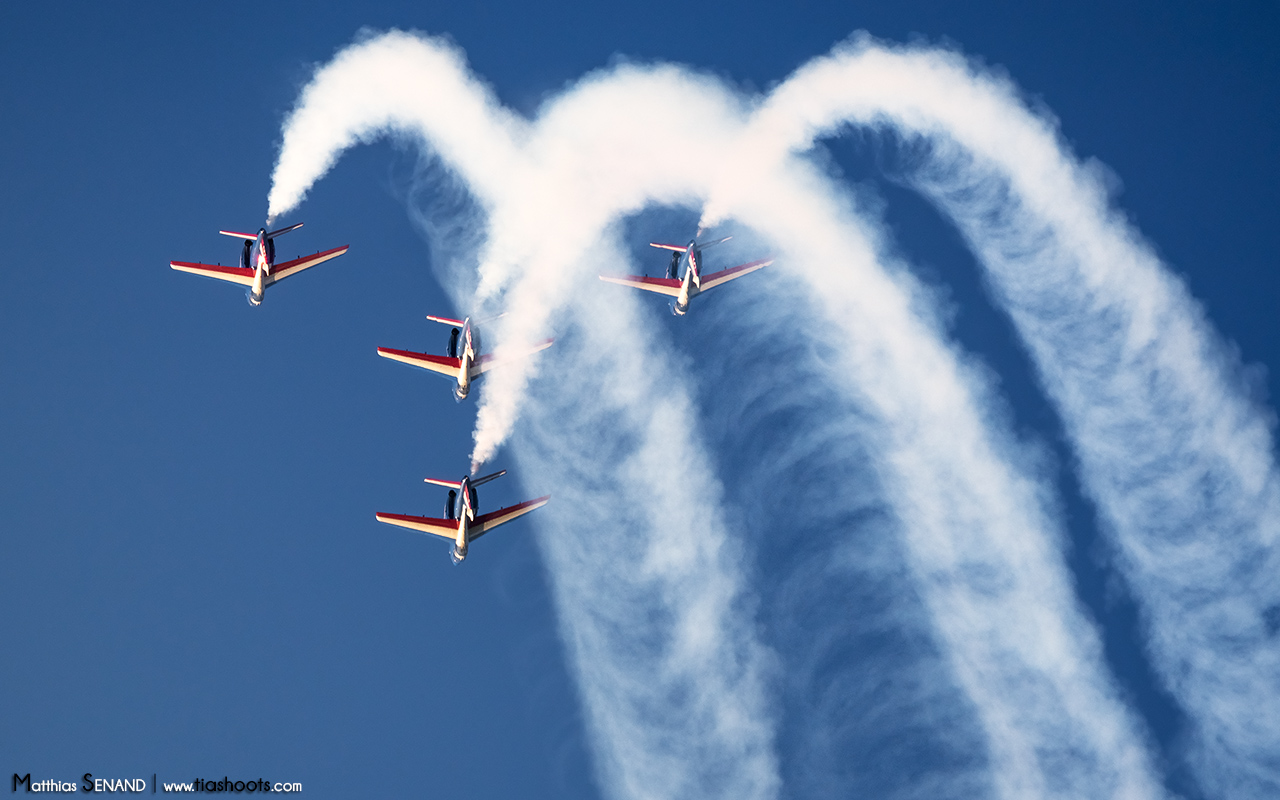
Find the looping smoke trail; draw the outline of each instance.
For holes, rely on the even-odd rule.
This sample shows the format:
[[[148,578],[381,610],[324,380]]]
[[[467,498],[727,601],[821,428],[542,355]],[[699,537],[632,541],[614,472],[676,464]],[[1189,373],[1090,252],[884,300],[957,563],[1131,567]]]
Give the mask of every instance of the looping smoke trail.
[[[741,564],[721,519],[716,481],[709,472],[677,366],[651,349],[629,299],[592,315],[578,306],[562,323],[569,335],[543,354],[551,361],[573,353],[547,391],[566,405],[562,411],[530,426],[537,434],[518,455],[528,474],[556,483],[556,501],[538,514],[552,532],[542,540],[565,639],[587,707],[600,772],[612,794],[624,797],[771,798],[778,792],[777,766],[764,684],[770,661],[751,628],[752,609],[742,588]],[[564,312],[571,291],[583,284],[564,275],[599,243],[610,216],[586,211],[566,216],[543,191],[547,171],[520,145],[526,134],[463,69],[459,55],[444,42],[394,33],[354,45],[317,73],[287,124],[271,204],[277,214],[298,201],[345,147],[383,133],[412,133],[473,189],[493,232],[480,257],[479,295],[496,294],[515,277],[506,314],[494,327],[499,344],[530,339],[552,311]],[[487,376],[483,394],[521,393],[531,374],[528,362],[514,361]],[[585,203],[591,181],[562,179]],[[513,412],[494,423],[504,437],[515,417]],[[542,147],[537,156],[552,162],[567,155]],[[515,401],[486,406],[512,411]]]
[[[343,150],[396,131],[417,131],[452,169],[456,170],[483,204],[491,205],[521,161],[518,150],[526,124],[505,110],[471,74],[461,53],[446,40],[392,31],[343,50],[318,71],[304,91],[284,127],[283,139],[268,198],[268,215],[272,220],[298,206],[311,186],[329,170]],[[427,83],[411,79],[409,75],[431,75]]]
[[[1045,488],[1024,462],[1001,420],[983,413],[989,390],[940,342],[937,331],[917,313],[924,300],[906,273],[883,274],[872,239],[819,174],[792,160],[767,179],[768,193],[719,199],[736,219],[774,238],[793,277],[805,285],[836,355],[835,384],[870,417],[859,432],[876,459],[884,493],[900,518],[907,557],[960,686],[973,701],[989,742],[996,791],[1003,797],[1158,797],[1140,732],[1122,706],[1107,676],[1099,671],[1100,647],[1096,633],[1080,612],[1062,562],[1056,525],[1047,518]],[[823,271],[804,269],[809,264],[824,264]]]
[[[521,471],[555,482],[557,498],[540,520],[540,543],[546,555],[566,640],[585,703],[604,783],[622,797],[771,797],[779,785],[771,716],[762,705],[771,660],[759,645],[750,621],[755,610],[735,583],[742,566],[719,511],[720,488],[697,441],[675,436],[695,414],[678,366],[654,351],[653,343],[630,332],[646,328],[630,296],[606,306],[578,292],[554,356],[558,377],[540,381],[514,444]]]
[[[1006,81],[976,72],[953,53],[887,48],[863,38],[804,68],[772,95],[757,120],[757,136],[773,150],[804,151],[816,137],[846,124],[885,126],[934,141],[934,154],[918,176],[918,186],[956,221],[989,272],[994,289],[1025,341],[1079,455],[1085,486],[1119,552],[1119,561],[1143,607],[1155,666],[1197,727],[1190,759],[1205,790],[1223,797],[1271,797],[1280,794],[1280,559],[1280,479],[1273,459],[1272,416],[1239,389],[1237,357],[1219,339],[1182,283],[1165,270],[1138,233],[1110,205],[1102,179],[1072,157],[1051,122],[1030,114]]]
[[[763,567],[754,588],[759,592],[765,642],[782,655],[787,680],[781,685],[778,746],[784,784],[793,797],[865,797],[886,800],[970,800],[994,795],[992,766],[980,718],[959,685],[924,601],[913,585],[902,529],[878,476],[876,452],[867,445],[876,440],[880,425],[829,378],[843,344],[841,333],[823,323],[805,285],[786,272],[766,270],[755,280],[706,304],[688,319],[690,339],[699,340],[708,354],[695,365],[702,378],[707,434],[717,455],[730,509],[737,511],[734,528],[758,550]],[[761,370],[761,363],[787,364],[785,385],[775,370]],[[736,242],[749,238],[734,228]]]
[[[904,519],[909,548],[960,682],[980,710],[996,763],[995,783],[1003,796],[1155,796],[1141,740],[1098,669],[1098,642],[1076,608],[1034,480],[1009,469],[966,377],[932,330],[913,315],[921,305],[909,286],[882,275],[874,249],[852,214],[838,214],[824,201],[834,190],[800,163],[785,160],[768,173],[756,150],[737,144],[743,119],[732,102],[709,102],[706,81],[661,67],[651,71],[625,69],[605,81],[592,80],[549,108],[539,126],[566,132],[568,159],[547,176],[563,186],[567,176],[590,173],[598,195],[571,182],[551,207],[590,236],[603,215],[634,209],[644,197],[665,203],[706,193],[716,180],[736,180],[734,193],[719,195],[725,211],[780,244],[781,264],[820,298],[821,318],[836,331],[847,360],[838,365],[847,393],[869,406],[878,423],[876,455],[889,473],[890,499]],[[698,110],[681,116],[686,129],[672,129],[661,112],[672,107]],[[545,272],[535,267],[528,271],[524,286]],[[606,158],[596,152],[626,154]]]
[[[870,236],[822,176],[788,154],[796,125],[779,123],[772,99],[748,126],[740,102],[717,82],[668,68],[603,72],[556,101],[529,132],[496,110],[467,115],[472,121],[494,119],[511,137],[479,131],[474,139],[527,143],[506,165],[512,178],[495,187],[468,147],[457,147],[464,179],[477,172],[477,195],[489,207],[492,238],[481,262],[480,295],[506,291],[505,335],[524,338],[554,312],[591,347],[561,350],[589,369],[607,356],[606,376],[624,375],[639,391],[582,395],[566,380],[564,397],[532,397],[529,432],[517,457],[563,478],[574,499],[548,516],[557,535],[543,540],[570,652],[575,654],[602,764],[613,790],[632,797],[723,788],[764,797],[778,789],[768,712],[759,687],[766,660],[750,631],[749,608],[698,437],[695,410],[681,380],[656,385],[650,373],[673,369],[645,355],[644,331],[630,312],[600,312],[600,298],[570,302],[570,295],[602,265],[588,257],[614,219],[649,204],[710,201],[707,222],[733,217],[775,241],[788,276],[807,288],[836,349],[836,387],[875,421],[861,430],[901,527],[908,558],[957,682],[972,702],[988,742],[996,791],[1004,797],[1156,796],[1141,739],[1099,667],[1097,640],[1071,596],[1040,482],[1023,466],[1001,423],[981,411],[987,392],[919,313],[928,306],[903,271],[884,272]],[[344,69],[318,75],[295,117],[310,115],[307,103],[335,102],[327,87],[364,91],[390,105],[362,109],[372,124],[341,109],[335,126],[344,129],[288,173],[291,188],[280,196],[297,199],[328,167],[339,149],[387,125],[416,131],[433,147],[432,109],[405,95],[414,83],[432,83],[441,69],[447,86],[471,86],[454,59],[423,60],[399,33],[391,40],[407,63],[370,57],[381,69],[355,75],[378,39],[340,54]],[[571,445],[615,428],[623,443],[616,454],[623,477],[655,491],[637,491],[591,465],[611,465]],[[486,388],[484,408],[515,408],[529,373],[522,367]],[[615,574],[612,559],[644,568],[617,587],[623,600],[594,609],[589,602],[615,587],[593,578]],[[604,525],[612,508],[625,515],[615,545],[604,535],[586,541],[582,525]],[[560,410],[599,398],[611,401],[599,414],[588,407],[582,432]],[[664,616],[646,643],[625,623],[646,613]],[[636,672],[629,661],[638,646],[642,665],[658,659],[662,669]],[[296,125],[291,117],[280,161],[290,154]],[[398,93],[364,87],[380,80],[398,84]],[[773,95],[795,100],[789,82]],[[441,135],[467,139],[447,124]],[[401,100],[414,113],[398,115]],[[330,124],[319,114],[307,124]]]

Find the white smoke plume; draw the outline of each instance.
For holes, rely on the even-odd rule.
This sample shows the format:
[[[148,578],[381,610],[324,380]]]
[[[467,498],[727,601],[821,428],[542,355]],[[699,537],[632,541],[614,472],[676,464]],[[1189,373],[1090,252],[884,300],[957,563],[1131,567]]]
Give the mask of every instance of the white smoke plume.
[[[563,630],[595,737],[598,770],[614,794],[625,797],[673,796],[774,797],[779,785],[764,681],[771,661],[756,640],[740,562],[719,514],[718,485],[708,468],[676,365],[651,349],[625,299],[596,320],[580,310],[565,319],[560,342],[535,361],[518,361],[486,375],[485,408],[497,408],[502,438],[487,439],[496,446],[510,428],[516,402],[503,396],[521,394],[533,364],[547,359],[569,373],[550,388],[570,401],[570,412],[553,417],[554,429],[537,441],[550,450],[541,458],[519,457],[525,473],[556,483],[554,502],[538,513],[551,530],[544,540]],[[493,296],[522,269],[540,278],[520,281],[491,337],[498,345],[535,339],[553,312],[564,312],[569,291],[580,286],[583,254],[600,247],[608,216],[567,216],[550,208],[542,189],[560,187],[533,158],[512,156],[512,144],[530,135],[526,124],[511,119],[465,71],[455,50],[443,41],[394,33],[351,47],[318,72],[287,124],[272,197],[272,213],[285,213],[333,163],[341,149],[384,133],[414,136],[471,187],[488,217],[488,227],[506,235],[490,240],[481,256],[480,296]],[[488,146],[508,161],[493,173]],[[454,113],[453,98],[459,98],[467,113]]]
[[[572,671],[578,678],[602,784],[616,797],[776,797],[779,787],[773,718],[764,688],[773,664],[754,631],[754,600],[743,591],[743,558],[720,513],[720,487],[691,421],[697,419],[679,362],[663,354],[650,337],[634,335],[647,325],[631,296],[606,305],[580,290],[573,296],[562,337],[549,355],[558,375],[540,380],[514,449],[522,474],[536,474],[555,485],[555,501],[544,509],[539,527]]]
[[[424,48],[422,38],[394,31],[377,37],[375,46],[355,46],[339,52],[331,62],[319,70],[303,93],[284,128],[284,142],[274,171],[268,201],[268,218],[275,219],[299,205],[314,182],[327,173],[343,150],[393,132],[414,131],[430,141],[434,150],[460,175],[482,203],[490,204],[501,194],[508,174],[521,162],[518,156],[519,136],[526,125],[499,105],[488,90],[471,75],[461,54],[445,40],[435,38]],[[417,74],[431,74],[432,80],[426,85],[394,77],[394,71],[411,64]],[[371,76],[381,73],[383,80],[370,80]]]
[[[976,71],[952,53],[883,47],[863,38],[804,68],[772,94],[754,123],[764,151],[801,151],[847,124],[885,127],[934,142],[933,156],[918,175],[918,184],[961,228],[988,271],[997,295],[1025,340],[1051,398],[1059,409],[1083,467],[1082,482],[1096,504],[1145,616],[1155,668],[1197,727],[1191,759],[1203,788],[1214,796],[1270,797],[1280,790],[1280,565],[1280,489],[1273,457],[1272,414],[1256,407],[1242,386],[1238,365],[1181,283],[1164,269],[1151,249],[1111,205],[1097,171],[1073,159],[1051,122],[1030,113],[1007,82]]]
[[[573,380],[545,380],[527,397],[528,369],[495,370],[481,400],[476,456],[483,458],[504,439],[524,402],[528,423],[517,438],[519,462],[562,480],[573,499],[545,515],[544,552],[608,788],[623,797],[731,791],[734,796],[771,796],[781,786],[766,683],[770,658],[756,637],[746,569],[725,523],[726,508],[698,432],[700,411],[678,364],[662,356],[631,300],[593,284],[596,269],[634,271],[610,243],[611,225],[651,204],[706,205],[705,225],[733,219],[777,245],[777,271],[800,292],[831,355],[831,388],[856,410],[832,434],[865,446],[949,674],[968,700],[985,739],[992,790],[1001,797],[1146,797],[1160,794],[1137,726],[1102,668],[1097,637],[1073,598],[1048,491],[1013,443],[981,380],[944,341],[925,295],[905,271],[881,258],[875,234],[819,170],[794,155],[844,124],[886,126],[960,146],[959,156],[943,148],[921,184],[966,230],[1029,345],[1080,453],[1086,484],[1108,522],[1151,622],[1153,651],[1170,688],[1203,729],[1200,779],[1220,792],[1258,795],[1274,782],[1275,669],[1274,596],[1267,594],[1264,566],[1274,564],[1275,485],[1267,426],[1228,381],[1211,334],[1183,290],[1110,212],[1104,195],[1059,143],[1051,126],[1027,112],[1006,84],[974,72],[949,53],[892,50],[863,41],[816,62],[773,91],[754,112],[718,82],[673,68],[619,68],[593,76],[551,103],[533,126],[501,110],[450,48],[437,41],[397,33],[365,40],[321,70],[288,122],[270,205],[274,216],[296,204],[345,147],[387,132],[415,135],[469,186],[488,214],[490,237],[480,260],[477,301],[506,305],[498,341],[531,341],[554,320],[571,335],[550,362]],[[782,335],[766,305],[750,321]],[[1151,447],[1116,447],[1117,429]],[[772,379],[786,393],[788,372],[779,368]]]

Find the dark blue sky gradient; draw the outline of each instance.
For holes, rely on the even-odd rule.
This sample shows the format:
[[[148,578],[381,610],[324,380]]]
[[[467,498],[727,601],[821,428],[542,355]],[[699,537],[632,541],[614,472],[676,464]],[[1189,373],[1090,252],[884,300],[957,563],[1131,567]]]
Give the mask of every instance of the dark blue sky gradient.
[[[375,357],[376,345],[441,351],[448,330],[422,317],[452,313],[403,205],[417,155],[392,142],[351,150],[289,221],[307,225],[279,242],[284,257],[350,243],[349,254],[272,290],[262,308],[249,309],[239,289],[168,270],[169,259],[231,262],[238,246],[215,231],[260,226],[282,121],[313,70],[367,26],[449,34],[503,101],[524,114],[586,72],[625,58],[686,62],[760,91],[858,29],[892,41],[946,42],[1003,71],[1055,116],[1079,156],[1101,160],[1119,179],[1118,201],[1250,364],[1280,365],[1276,232],[1280,224],[1280,9],[1275,3],[744,3],[532,4],[488,3],[362,3],[335,10],[302,3],[158,6],[146,12],[103,5],[9,7],[1,24],[0,225],[6,283],[0,294],[0,569],[0,775],[201,778],[300,780],[308,797],[597,797],[587,738],[530,524],[521,521],[476,547],[464,567],[451,568],[445,545],[374,523],[375,510],[437,514],[444,492],[420,483],[424,476],[455,477],[465,471],[475,402],[454,404],[446,382]],[[921,201],[881,174],[864,141],[831,145],[846,176],[882,196],[901,251],[955,300],[954,335],[999,373],[1019,432],[1054,448],[1074,539],[1072,559],[1085,601],[1105,625],[1109,659],[1159,741],[1174,789],[1196,796],[1176,757],[1180,712],[1155,683],[1143,656],[1135,613],[1098,547],[1090,508],[1078,497],[1058,423],[954,232]],[[535,476],[512,475],[480,490],[486,508],[550,491]],[[782,597],[770,563],[789,554],[759,548],[762,595]],[[857,659],[875,645],[853,633],[821,657]],[[827,767],[870,744],[855,731],[839,738]],[[823,600],[852,610],[881,596],[866,587]],[[822,793],[818,772],[786,777],[796,797]],[[1254,371],[1259,399],[1280,396],[1275,372]],[[782,698],[787,715],[804,712],[804,698]],[[957,757],[915,741],[933,759]]]

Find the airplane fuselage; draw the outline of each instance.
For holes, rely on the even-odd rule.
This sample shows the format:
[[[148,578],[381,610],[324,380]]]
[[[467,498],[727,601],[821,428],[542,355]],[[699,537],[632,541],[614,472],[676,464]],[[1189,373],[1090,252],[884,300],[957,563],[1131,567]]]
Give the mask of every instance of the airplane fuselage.
[[[469,541],[469,529],[476,516],[475,499],[475,489],[471,485],[470,476],[462,477],[459,491],[461,504],[457,508],[458,529],[452,556],[454,563],[459,563],[466,558]]]
[[[270,273],[274,258],[274,243],[266,237],[265,228],[260,228],[254,241],[250,242],[246,241],[246,246],[241,258],[241,267],[254,269],[254,278],[248,294],[249,303],[254,306],[260,305],[263,299],[266,281]]]
[[[673,305],[673,312],[680,317],[687,313],[690,300],[699,293],[701,285],[700,269],[701,265],[701,253],[695,240],[691,240],[684,253],[680,254],[677,271],[681,280],[681,289]]]
[[[468,396],[471,382],[471,372],[473,364],[477,357],[478,338],[471,326],[469,317],[464,322],[461,340],[462,347],[457,356],[460,362],[455,391],[455,398],[460,401]]]

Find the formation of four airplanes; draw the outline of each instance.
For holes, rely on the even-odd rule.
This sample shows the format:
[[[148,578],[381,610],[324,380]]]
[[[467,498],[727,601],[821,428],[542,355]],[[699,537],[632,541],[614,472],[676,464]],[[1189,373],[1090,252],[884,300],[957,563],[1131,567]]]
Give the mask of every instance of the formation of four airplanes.
[[[470,542],[493,529],[548,503],[549,495],[480,515],[476,487],[504,475],[505,470],[476,478],[467,475],[456,481],[427,478],[425,482],[449,488],[443,518],[384,513],[375,515],[378,521],[451,540],[454,544],[451,555],[455,564],[465,559]],[[300,223],[269,232],[262,228],[255,234],[223,230],[219,233],[244,240],[238,267],[176,261],[170,262],[173,269],[247,286],[248,303],[255,306],[262,304],[266,288],[288,277],[346,253],[348,245],[285,262],[276,262],[275,238],[301,227]],[[625,276],[599,276],[603,280],[673,297],[673,313],[686,315],[691,300],[699,294],[771,264],[771,257],[703,275],[703,249],[728,241],[727,237],[703,244],[691,239],[686,246],[651,242],[651,246],[673,251],[665,277]],[[379,355],[446,376],[455,382],[454,395],[459,402],[468,395],[472,382],[501,361],[490,354],[480,354],[479,334],[469,318],[462,320],[428,316],[429,320],[453,326],[444,356],[378,347]],[[552,340],[543,341],[515,357],[529,355],[551,346]]]

